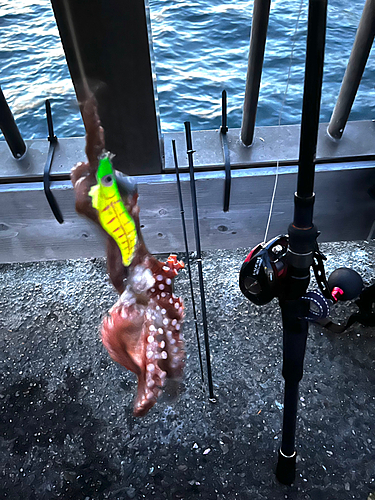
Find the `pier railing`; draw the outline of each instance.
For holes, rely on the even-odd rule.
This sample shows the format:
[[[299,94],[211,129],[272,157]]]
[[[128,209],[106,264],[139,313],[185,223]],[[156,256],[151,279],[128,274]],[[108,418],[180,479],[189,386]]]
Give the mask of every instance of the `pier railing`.
[[[122,2],[110,0],[95,7],[92,1],[51,0],[78,99],[82,98],[80,76],[83,70],[89,81],[104,81],[105,88],[95,88],[109,149],[116,151],[117,167],[138,178],[143,231],[150,250],[154,252],[183,250],[183,245],[173,162],[172,139],[176,142],[183,195],[186,199],[186,213],[189,238],[192,237],[192,216],[189,202],[188,163],[183,132],[161,135],[150,51],[147,11],[143,0],[136,0],[130,17]],[[300,129],[299,125],[274,127],[255,127],[256,110],[270,3],[255,1],[243,122],[242,129],[230,129],[225,132],[225,150],[221,130],[193,131],[197,192],[202,228],[202,245],[203,249],[248,247],[261,241],[268,214],[274,176],[277,164],[280,178],[270,233],[276,234],[285,230],[291,219],[291,207],[298,161]],[[84,138],[58,139],[49,172],[50,188],[62,211],[65,224],[59,225],[53,215],[44,195],[43,176],[49,149],[49,140],[26,140],[27,152],[20,161],[11,156],[6,142],[0,142],[0,262],[69,258],[103,255],[103,247],[97,230],[74,213],[74,198],[69,178],[70,167],[84,159]],[[330,124],[320,124],[316,160],[316,190],[319,194],[315,214],[317,224],[323,233],[321,239],[330,241],[364,239],[370,237],[374,218],[374,201],[375,121],[346,122],[374,36],[375,0],[367,0],[339,98]],[[229,211],[223,212],[224,189],[230,160],[231,192]]]

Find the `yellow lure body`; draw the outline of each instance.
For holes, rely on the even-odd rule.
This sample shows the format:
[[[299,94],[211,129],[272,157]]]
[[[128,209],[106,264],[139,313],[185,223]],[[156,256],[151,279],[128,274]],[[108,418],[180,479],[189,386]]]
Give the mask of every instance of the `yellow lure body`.
[[[127,267],[130,265],[133,259],[138,238],[135,224],[124,204],[121,197],[113,170],[109,155],[107,155],[100,160],[97,175],[97,184],[91,188],[89,194],[92,199],[92,206],[97,209],[100,223],[103,228],[116,242],[121,252],[123,265]]]

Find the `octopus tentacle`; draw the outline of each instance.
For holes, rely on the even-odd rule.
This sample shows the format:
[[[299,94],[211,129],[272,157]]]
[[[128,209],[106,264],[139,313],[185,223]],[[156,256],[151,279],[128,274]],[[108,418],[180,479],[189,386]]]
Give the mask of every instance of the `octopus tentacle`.
[[[127,287],[118,301],[109,312],[109,316],[103,320],[102,329],[102,340],[112,359],[135,373],[138,378],[138,390],[134,406],[134,416],[143,416],[155,404],[167,377],[177,379],[182,376],[185,356],[183,338],[181,332],[181,328],[183,317],[183,304],[181,299],[176,297],[172,292],[172,281],[177,273],[177,269],[183,268],[183,263],[177,261],[176,256],[171,256],[166,263],[162,263],[149,255],[144,262],[136,267],[133,274],[128,280]]]

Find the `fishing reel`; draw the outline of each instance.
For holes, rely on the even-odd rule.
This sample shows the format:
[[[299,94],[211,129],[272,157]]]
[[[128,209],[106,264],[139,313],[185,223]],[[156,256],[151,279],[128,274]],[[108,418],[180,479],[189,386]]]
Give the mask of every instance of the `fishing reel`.
[[[339,333],[344,331],[355,322],[359,322],[364,325],[375,326],[375,312],[373,308],[375,301],[375,284],[365,289],[361,276],[352,269],[342,267],[335,270],[327,281],[323,263],[326,258],[316,245],[312,267],[320,292],[312,291],[305,293],[302,299],[310,301],[312,307],[306,319],[317,322],[334,332]],[[282,296],[285,291],[284,281],[288,270],[287,257],[289,242],[289,235],[279,235],[268,242],[257,245],[247,256],[240,270],[239,285],[242,292],[250,301],[257,305],[263,305],[269,303],[273,298]],[[360,297],[356,302],[360,313],[352,314],[348,320],[341,324],[336,324],[328,317],[330,312],[330,304],[340,301],[349,301]]]
[[[257,305],[263,305],[269,302],[275,297],[279,296],[282,287],[281,283],[287,272],[287,262],[286,262],[289,239],[287,235],[281,235],[274,238],[267,243],[262,243],[256,246],[247,256],[240,270],[239,285],[242,292],[248,299]]]
[[[257,245],[247,256],[240,270],[239,286],[243,294],[251,301],[257,305],[263,305],[270,302],[275,297],[280,297],[284,290],[283,281],[287,273],[287,254],[289,243],[289,235],[279,235],[268,242]],[[351,300],[359,296],[363,288],[362,277],[355,271],[348,268],[340,268],[333,272],[327,281],[323,263],[325,258],[316,245],[314,255],[313,270],[320,290],[324,297],[333,302]]]

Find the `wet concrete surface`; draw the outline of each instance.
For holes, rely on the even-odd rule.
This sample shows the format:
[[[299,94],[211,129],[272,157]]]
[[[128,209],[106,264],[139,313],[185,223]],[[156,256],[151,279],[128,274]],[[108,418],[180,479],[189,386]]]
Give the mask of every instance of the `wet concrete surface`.
[[[315,325],[310,326],[303,380],[301,384],[297,436],[297,476],[293,487],[282,486],[275,478],[276,453],[280,445],[283,392],[281,372],[282,346],[280,312],[276,301],[262,307],[253,306],[241,294],[238,287],[238,272],[248,249],[205,253],[203,262],[216,404],[209,401],[206,385],[201,381],[187,271],[182,271],[176,281],[176,294],[184,297],[186,308],[184,331],[187,347],[187,361],[184,380],[177,399],[163,398],[143,419],[132,417],[132,404],[136,387],[134,375],[113,362],[101,344],[99,333],[101,318],[116,300],[116,295],[108,281],[103,259],[8,265],[1,265],[0,300],[0,408],[0,499],[150,499],[310,499],[366,499],[375,492],[375,329],[356,325],[340,335],[330,333]],[[327,272],[341,266],[353,266],[368,283],[374,280],[375,244],[365,242],[324,244],[322,248],[328,257]],[[341,304],[333,310],[336,317],[346,317],[357,309],[354,304]],[[198,282],[196,266],[192,264],[196,290]]]

